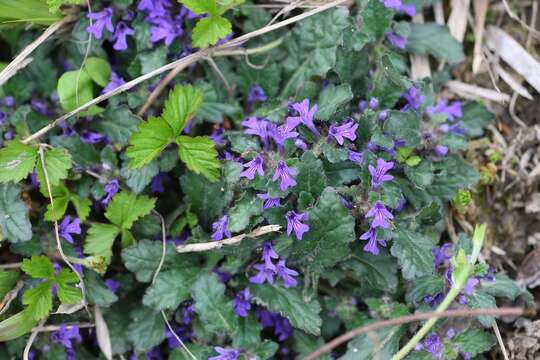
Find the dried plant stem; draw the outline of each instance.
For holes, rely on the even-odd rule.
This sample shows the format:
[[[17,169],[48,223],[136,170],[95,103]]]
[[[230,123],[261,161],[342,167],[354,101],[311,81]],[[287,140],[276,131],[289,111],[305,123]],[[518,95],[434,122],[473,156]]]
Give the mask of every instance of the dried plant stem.
[[[56,331],[60,329],[62,325],[66,327],[67,329],[71,329],[72,327],[76,326],[79,328],[91,328],[95,327],[95,324],[91,323],[64,323],[61,325],[55,325],[41,326],[37,326],[32,330],[34,330],[38,332],[51,332]]]
[[[0,270],[14,269],[18,269],[23,264],[20,262],[18,263],[12,263],[0,265]]]
[[[378,330],[385,327],[398,325],[441,317],[449,318],[464,317],[472,317],[484,315],[496,316],[509,315],[520,316],[527,312],[522,308],[513,307],[515,308],[495,308],[467,309],[449,310],[441,312],[436,311],[432,312],[414,314],[382,321],[356,328],[334,339],[305,357],[304,360],[314,360],[321,355],[329,352],[340,345],[360,335]]]
[[[516,21],[523,27],[529,31],[531,35],[531,37],[533,33],[537,38],[540,34],[540,31],[537,30],[530,26],[525,22],[518,17],[511,9],[507,1],[508,0],[502,0],[505,10],[510,17],[511,18]]]
[[[26,345],[23,352],[23,360],[29,360],[29,353],[33,343],[39,332],[39,329],[43,326],[46,321],[48,317],[46,317],[39,322],[38,326],[33,329],[31,334],[27,341]]]
[[[498,343],[501,349],[501,351],[505,360],[509,360],[509,357],[503,340],[498,326],[496,321],[494,320],[492,323],[492,327],[496,336]]]
[[[223,50],[237,47],[249,40],[289,25],[342,4],[350,0],[336,0],[329,3],[280,22],[254,31],[243,35],[228,42],[222,45],[204,49],[180,59],[172,62],[150,72],[130,81],[111,91],[101,95],[56,119],[52,122],[26,138],[21,142],[27,144],[39,138],[47,133],[54,128],[60,123],[85,110],[113,96],[126,91],[143,82],[160,74],[173,69],[178,66],[192,64],[211,55],[219,50]]]
[[[23,67],[22,64],[24,64],[27,57],[40,45],[45,41],[52,35],[60,28],[65,24],[71,21],[73,19],[68,16],[61,20],[51,25],[35,40],[30,44],[9,63],[0,73],[0,86],[6,82],[10,78],[15,75],[18,70]]]
[[[63,250],[59,234],[59,227],[54,208],[54,201],[52,193],[52,190],[45,161],[44,151],[42,145],[39,148],[39,154],[46,184],[49,198],[50,198],[55,233],[56,242],[58,251],[62,259],[74,273],[75,273],[79,280],[79,286],[81,290],[82,298],[81,302],[85,309],[89,313],[86,302],[86,293],[85,288],[84,281],[81,275],[77,271],[73,264],[68,260]]]
[[[207,251],[215,249],[220,248],[224,245],[234,245],[240,243],[244,238],[249,237],[253,238],[261,236],[270,233],[279,231],[282,227],[279,225],[269,225],[258,228],[251,232],[246,234],[241,234],[227,239],[216,241],[200,243],[181,245],[176,247],[177,252],[181,253],[194,252],[200,252]]]
[[[207,57],[206,60],[207,61],[223,83],[227,91],[228,97],[231,98],[233,97],[233,90],[231,86],[221,70],[212,58],[213,57]]]

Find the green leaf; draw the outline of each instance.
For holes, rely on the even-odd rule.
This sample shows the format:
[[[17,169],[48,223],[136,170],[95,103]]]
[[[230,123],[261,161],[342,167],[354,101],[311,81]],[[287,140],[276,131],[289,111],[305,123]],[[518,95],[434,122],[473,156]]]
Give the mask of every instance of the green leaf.
[[[130,111],[131,110],[126,106],[114,107],[108,106],[103,115],[104,120],[96,124],[96,129],[110,138],[115,143],[123,146],[127,145],[130,136],[137,130],[137,126],[141,123],[141,119]]]
[[[87,198],[82,198],[77,195],[73,194],[71,194],[70,199],[76,211],[78,217],[80,218],[81,222],[84,222],[90,213],[90,209],[92,204],[91,200]]]
[[[139,127],[138,132],[133,134],[129,141],[130,146],[126,149],[126,155],[130,160],[130,167],[139,168],[149,163],[161,153],[169,143],[173,141],[174,133],[166,121],[158,117],[150,117],[147,122],[142,122]]]
[[[192,32],[192,40],[193,46],[202,49],[215,44],[221,39],[232,33],[232,25],[225,17],[211,15],[211,16],[199,20]]]
[[[130,165],[124,163],[121,169],[120,173],[122,177],[126,180],[126,183],[133,192],[137,194],[141,193],[148,184],[150,184],[154,176],[156,176],[159,172],[159,165],[157,160],[155,160],[139,169],[135,169],[128,166]]]
[[[31,259],[24,259],[21,266],[21,270],[31,277],[33,278],[50,279],[54,276],[54,270],[52,262],[45,256],[32,256]]]
[[[427,23],[423,24],[415,23],[410,23],[410,32],[406,46],[407,50],[413,53],[425,55],[432,55],[439,60],[445,60],[451,63],[458,63],[464,61],[464,55],[462,45],[451,35],[447,26],[440,25],[433,23]]]
[[[219,178],[220,163],[217,157],[218,154],[215,148],[215,144],[210,138],[201,136],[195,137],[190,137],[181,135],[176,140],[179,147],[179,155],[181,160],[186,164],[187,168],[196,173],[204,176],[211,181],[217,181]]]
[[[20,186],[13,184],[0,184],[0,228],[3,235],[11,242],[15,243],[23,241],[29,241],[32,237],[32,226],[29,220],[28,214],[28,210],[24,202],[20,198]]]
[[[112,247],[115,239],[120,233],[121,229],[115,225],[110,224],[94,223],[88,230],[84,246],[84,252],[87,254],[97,256],[102,256],[105,260],[109,264],[112,256]]]
[[[93,81],[89,74],[85,70],[77,71],[70,71],[63,74],[58,81],[57,90],[63,110],[67,112],[71,111],[93,99]],[[101,109],[95,106],[93,106],[83,114],[94,115],[101,111]]]
[[[425,235],[407,230],[401,229],[395,232],[391,253],[393,256],[397,257],[405,279],[410,280],[420,276],[432,274],[434,269],[433,264],[433,255],[431,250],[434,245],[434,241]]]
[[[232,346],[236,348],[249,349],[255,348],[259,344],[261,343],[261,339],[260,334],[263,328],[253,313],[249,313],[247,317],[243,317],[239,318],[239,329],[238,333],[234,336]]]
[[[217,15],[221,15],[220,9],[215,0],[180,0],[180,3],[193,12],[198,15],[206,14]]]
[[[497,308],[496,301],[494,297],[481,289],[475,291],[472,295],[467,296],[469,301],[468,305],[474,309],[493,309]],[[482,315],[477,317],[478,321],[485,327],[491,327],[492,322],[495,318],[492,316]]]
[[[57,293],[58,297],[62,303],[67,304],[75,304],[79,303],[82,299],[82,294],[80,289],[74,286],[70,285],[79,282],[77,275],[70,269],[63,268],[55,279],[55,281],[58,287]]]
[[[405,174],[413,184],[415,184],[418,189],[424,189],[429,186],[432,182],[434,178],[432,163],[428,160],[424,160],[418,166],[412,167],[409,166],[405,167]]]
[[[473,167],[461,158],[457,156],[446,156],[444,160],[433,163],[434,171],[436,175],[431,185],[425,190],[430,194],[438,197],[444,200],[448,201],[452,200],[459,190],[465,189],[470,187],[478,182],[480,178],[474,167]]]
[[[319,336],[322,323],[322,319],[319,315],[321,308],[318,302],[314,300],[306,302],[301,294],[297,289],[293,288],[286,289],[280,286],[265,284],[262,285],[254,285],[250,286],[250,290],[253,296],[253,300],[258,304],[267,308],[271,311],[279,313],[290,321],[293,326],[306,332],[313,335]]]
[[[327,184],[327,180],[324,171],[322,161],[316,158],[312,151],[307,151],[302,155],[301,160],[297,166],[298,174],[296,178],[297,185],[293,190],[298,193],[305,191],[310,194],[315,198],[318,198],[323,191]]]
[[[54,201],[54,208],[51,202],[47,205],[47,210],[44,216],[46,220],[50,221],[62,219],[67,209],[71,195],[68,189],[62,184],[54,187],[51,190]],[[47,189],[42,188],[45,192],[44,196],[48,196],[48,192]]]
[[[251,218],[258,215],[262,214],[262,200],[252,193],[246,192],[243,197],[236,202],[234,207],[230,209],[229,230],[232,232],[240,232],[247,228],[250,223]]]
[[[33,319],[29,311],[26,309],[0,322],[0,342],[4,342],[15,339],[31,331],[33,327],[37,324],[38,320]]]
[[[15,140],[7,143],[6,147],[0,149],[0,182],[4,183],[9,181],[18,182],[27,177],[27,176],[34,168],[38,156],[37,149],[31,146],[22,144],[20,141]]]
[[[96,305],[100,307],[109,307],[118,300],[118,296],[107,287],[102,279],[93,271],[87,270],[84,274],[87,301],[91,304]]]
[[[33,288],[26,291],[23,295],[22,303],[27,306],[27,310],[31,318],[35,320],[40,320],[46,317],[52,309],[52,285],[51,280],[44,282],[37,285]]]
[[[122,250],[122,258],[127,269],[135,274],[137,281],[142,282],[149,282],[160,261],[162,252],[162,244],[159,242],[147,240],[140,240],[136,245]],[[176,252],[174,246],[170,244],[167,244],[165,261],[165,265],[171,263],[175,258]]]
[[[191,296],[191,287],[197,278],[199,270],[195,268],[189,267],[188,268],[167,270],[160,273],[153,284],[147,288],[143,300],[143,304],[156,310],[163,310],[167,309],[174,310],[178,307],[181,302],[190,298]]]
[[[55,186],[59,185],[61,180],[67,178],[68,172],[72,165],[71,156],[67,150],[60,148],[53,148],[44,152],[44,160],[49,180],[51,186]],[[39,182],[43,189],[46,189],[46,181],[41,160],[39,160],[36,169]],[[44,192],[48,195],[47,190],[41,190]]]
[[[499,273],[495,275],[495,281],[482,281],[482,288],[486,293],[496,297],[505,297],[511,300],[515,300],[522,292],[521,288],[512,280],[508,276]]]
[[[47,0],[47,3],[49,7],[49,12],[53,14],[58,12],[59,11],[61,6],[71,4],[76,5],[80,5],[80,0]],[[25,1],[22,2],[26,2],[26,0]]]
[[[470,354],[471,357],[475,357],[480,354],[484,352],[489,350],[496,342],[495,336],[480,329],[469,329],[462,332],[453,338],[452,342],[459,347],[459,351],[461,352]]]
[[[111,75],[111,68],[108,62],[102,58],[94,57],[89,57],[84,64],[86,70],[91,79],[101,87],[105,87],[109,82]]]
[[[384,133],[393,137],[394,141],[398,139],[405,141],[407,147],[417,147],[421,145],[420,130],[420,120],[418,116],[415,112],[411,112],[391,111],[388,118],[384,124]]]
[[[51,12],[45,2],[41,0],[27,0],[23,1],[17,0],[4,0],[0,2],[0,22],[10,21],[21,22],[31,22],[35,24],[46,25],[50,25],[55,22],[61,20],[62,16],[55,11]],[[51,2],[56,0],[47,0]]]
[[[320,95],[317,103],[319,104],[318,110],[315,116],[318,119],[326,121],[330,120],[331,116],[341,107],[349,102],[353,98],[353,94],[350,85],[346,84],[337,86],[331,85],[324,88]]]
[[[164,109],[161,116],[169,125],[175,137],[181,134],[186,124],[197,111],[202,103],[203,99],[203,93],[201,89],[190,85],[177,85],[169,94],[164,106]]]
[[[438,293],[443,291],[444,287],[444,281],[440,276],[436,275],[430,275],[426,276],[423,276],[413,280],[409,289],[407,292],[406,297],[408,303],[413,303],[417,304],[421,303],[425,296],[438,294]]]
[[[348,350],[343,356],[338,359],[342,360],[359,360],[390,359],[399,349],[400,340],[407,331],[407,327],[402,325],[400,326],[387,327],[370,334],[372,335],[366,334],[357,337],[348,343]]]
[[[363,22],[361,30],[364,33],[373,41],[382,38],[390,29],[392,23],[392,19],[394,15],[393,11],[387,9],[381,1],[377,0],[369,0],[365,8],[360,12]]]
[[[344,267],[353,271],[358,279],[367,281],[371,287],[389,293],[393,293],[397,290],[398,280],[397,265],[394,259],[388,253],[383,251],[377,256],[361,251],[354,254],[353,258],[348,260],[343,263]]]
[[[191,211],[195,213],[204,227],[209,228],[214,220],[222,214],[226,200],[223,189],[225,185],[221,182],[212,182],[201,176],[189,172],[179,178],[182,190],[186,197],[187,202],[191,205]]]
[[[105,216],[112,223],[123,229],[130,229],[136,220],[149,214],[155,205],[155,199],[143,195],[137,196],[130,192],[126,191],[123,191],[114,196],[107,209]]]
[[[145,352],[161,343],[165,338],[165,324],[164,320],[159,312],[155,312],[151,309],[147,307],[137,307],[130,315],[132,320],[127,331],[127,336],[131,343],[133,344],[136,351]]]
[[[325,268],[330,267],[347,256],[349,255],[349,243],[355,240],[354,224],[354,220],[342,203],[340,198],[335,189],[327,187],[321,195],[318,204],[308,212],[309,216],[308,224],[311,228],[303,237],[301,241],[294,241],[291,251],[290,257],[294,262],[308,267],[313,271],[322,272]]]
[[[19,272],[15,271],[6,271],[0,270],[0,299],[4,299],[5,296],[13,289],[17,282],[19,278]]]
[[[193,285],[191,290],[193,298],[195,302],[194,307],[196,312],[204,324],[207,331],[217,334],[226,334],[232,337],[238,330],[238,317],[234,314],[232,302],[224,295],[225,287],[217,278],[215,274],[202,274],[199,278]]]

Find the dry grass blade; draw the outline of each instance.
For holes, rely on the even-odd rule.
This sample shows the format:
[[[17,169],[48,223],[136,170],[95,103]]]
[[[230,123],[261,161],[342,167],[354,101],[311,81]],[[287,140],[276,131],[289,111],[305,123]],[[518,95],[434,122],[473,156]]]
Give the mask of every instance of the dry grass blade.
[[[94,306],[94,313],[96,333],[97,342],[100,349],[107,360],[112,360],[112,352],[111,341],[107,324],[106,323],[98,306]]]
[[[472,68],[473,73],[476,74],[479,72],[481,64],[484,58],[482,51],[483,40],[485,28],[485,21],[489,3],[489,0],[476,0],[473,2],[474,8],[474,17],[475,21],[474,36],[475,37],[474,54]]]
[[[427,56],[422,55],[410,54],[411,67],[410,74],[412,80],[417,80],[422,79],[427,77],[431,77],[431,72],[429,60]],[[412,18],[414,23],[424,23],[424,17],[421,12]]]
[[[495,64],[494,68],[497,73],[503,81],[511,87],[513,91],[529,100],[533,100],[533,99],[532,95],[528,92],[526,88],[521,85],[518,81],[514,79],[514,77],[505,70],[499,65]]]
[[[469,14],[470,4],[470,0],[452,0],[452,11],[450,14],[447,24],[449,28],[450,32],[460,43],[463,42],[467,26],[467,19]]]
[[[528,83],[534,87],[540,93],[540,63],[535,59],[513,38],[501,29],[494,26],[488,26],[486,33],[486,44],[490,50],[494,51],[499,56],[511,67],[518,73],[525,78]]]
[[[45,323],[48,317],[42,319],[37,326],[32,331],[29,338],[28,339],[25,347],[23,353],[23,360],[29,360],[29,356],[30,350],[34,341],[41,329]]]
[[[505,360],[509,360],[508,353],[500,332],[499,328],[496,321],[494,320],[492,323],[492,327],[494,331],[499,345],[502,353]]]
[[[451,91],[462,97],[469,99],[483,99],[493,101],[499,103],[504,104],[508,103],[511,99],[510,95],[508,94],[485,88],[483,88],[473,85],[468,84],[458,81],[453,80],[448,82],[444,85]]]

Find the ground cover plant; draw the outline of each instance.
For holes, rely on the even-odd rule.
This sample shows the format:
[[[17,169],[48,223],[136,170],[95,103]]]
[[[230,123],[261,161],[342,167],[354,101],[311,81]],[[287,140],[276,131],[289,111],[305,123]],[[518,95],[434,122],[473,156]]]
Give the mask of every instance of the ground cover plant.
[[[531,305],[531,295],[480,256],[488,229],[479,223],[473,232],[447,236],[445,219],[449,210],[465,208],[485,175],[463,158],[469,142],[481,136],[494,117],[482,103],[441,97],[438,92],[464,57],[462,46],[442,24],[410,22],[431,1],[367,0],[281,5],[277,13],[258,3],[238,0],[80,1],[27,0],[18,2],[0,1],[2,48],[7,50],[0,79],[0,310],[0,358],[33,359],[331,359],[480,359],[498,342],[492,332],[497,314],[523,315],[523,309],[497,309],[497,303]],[[449,316],[377,328],[325,349],[321,346],[349,330],[417,313],[450,311]],[[426,56],[445,63],[433,77],[410,80],[408,55]],[[45,25],[54,30],[54,38],[42,42],[15,67],[7,64],[42,33]]]

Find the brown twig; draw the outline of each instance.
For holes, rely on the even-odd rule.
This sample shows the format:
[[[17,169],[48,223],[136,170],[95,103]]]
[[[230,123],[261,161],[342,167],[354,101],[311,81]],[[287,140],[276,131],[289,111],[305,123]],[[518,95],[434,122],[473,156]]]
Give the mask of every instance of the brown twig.
[[[200,252],[207,251],[215,249],[220,248],[224,245],[234,245],[240,243],[244,238],[249,237],[253,238],[261,236],[270,233],[279,231],[282,227],[279,225],[267,225],[256,229],[250,233],[246,234],[241,234],[227,239],[216,241],[200,243],[181,245],[176,247],[177,252],[181,253],[192,252]]]
[[[304,358],[304,360],[315,360],[318,356],[331,351],[335,348],[357,336],[386,327],[435,318],[448,317],[446,318],[461,317],[470,317],[484,315],[496,316],[509,315],[520,316],[526,313],[525,309],[521,308],[501,308],[497,309],[489,308],[481,309],[467,309],[449,310],[437,313],[435,312],[419,313],[382,321],[356,328],[346,333],[335,338],[331,341],[315,350]]]

